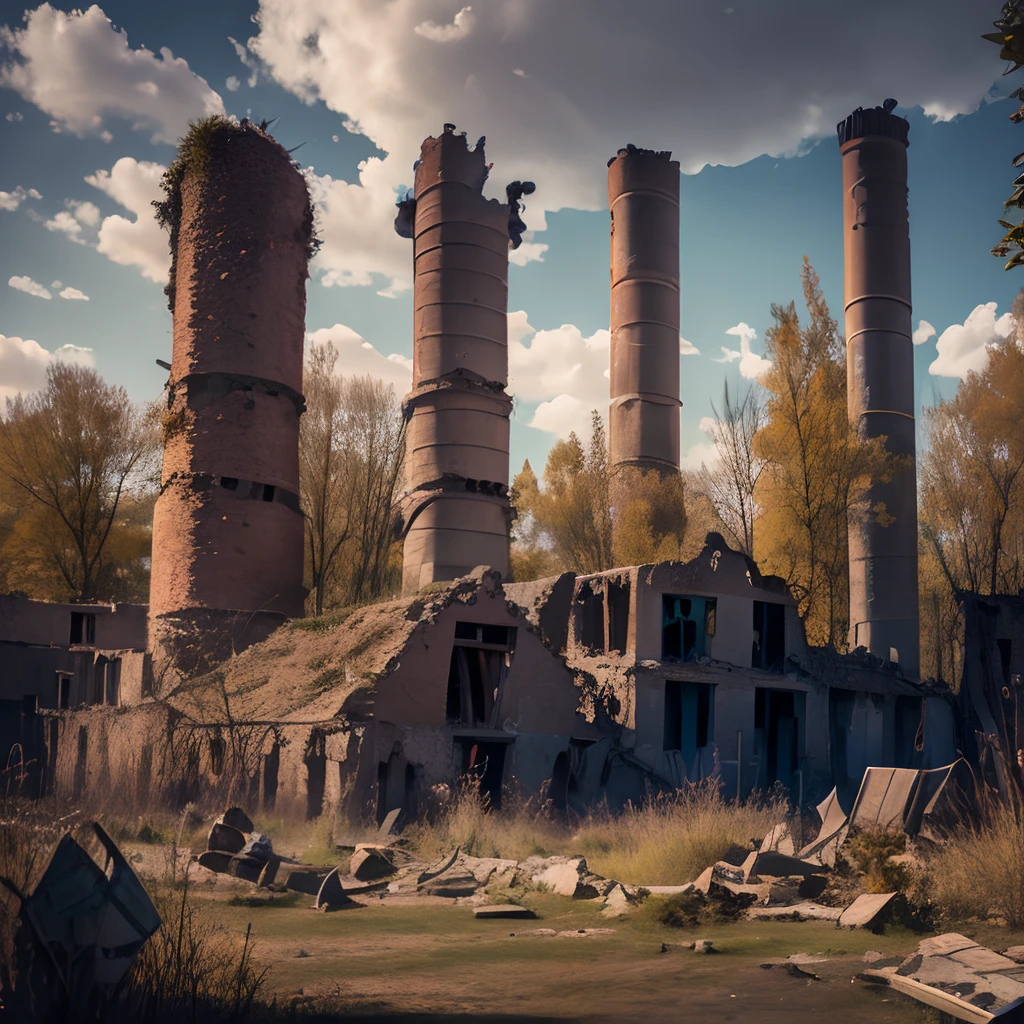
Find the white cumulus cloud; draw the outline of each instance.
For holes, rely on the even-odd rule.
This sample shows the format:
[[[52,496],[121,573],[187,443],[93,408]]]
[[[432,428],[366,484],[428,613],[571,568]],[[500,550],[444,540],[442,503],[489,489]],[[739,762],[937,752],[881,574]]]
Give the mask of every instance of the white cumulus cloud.
[[[915,346],[923,344],[936,334],[936,330],[932,324],[925,320],[920,320],[918,326],[913,332],[912,337],[912,341]]]
[[[227,37],[242,64],[248,69],[250,73],[247,83],[248,87],[253,88],[258,83],[259,67],[259,63],[249,52],[245,46],[231,37]]]
[[[392,293],[410,288],[412,283],[412,242],[395,234],[394,227],[396,192],[387,182],[385,163],[380,158],[372,157],[359,164],[358,182],[351,183],[325,175],[316,175],[310,168],[305,171],[314,203],[317,231],[323,242],[312,268],[322,271],[321,282],[324,286],[380,285],[382,277]]]
[[[37,282],[28,276],[12,276],[8,282],[9,286],[32,296],[47,300],[52,298],[51,292],[43,285]]]
[[[132,220],[117,214],[105,217],[99,227],[97,250],[119,265],[138,267],[145,278],[163,285],[167,280],[170,264],[167,233],[156,222],[152,201],[164,198],[160,183],[166,167],[154,162],[138,161],[130,157],[121,157],[110,170],[99,170],[85,178],[86,182],[106,194],[136,217]]]
[[[236,76],[232,75],[226,79],[225,84],[226,89],[230,92],[236,92],[240,87],[240,79]]]
[[[5,119],[9,122],[21,122],[23,119],[23,115],[19,112],[9,112],[5,115]]]
[[[68,286],[59,292],[59,296],[66,300],[73,300],[90,301],[89,296],[74,287]]]
[[[954,324],[945,329],[936,342],[937,358],[929,365],[929,374],[942,377],[963,378],[971,371],[981,372],[988,363],[989,349],[1001,343],[1011,336],[1014,330],[1013,316],[1008,312],[997,318],[997,302],[989,302],[975,307],[963,324]]]
[[[606,160],[627,143],[673,150],[685,173],[710,163],[737,166],[760,155],[798,153],[806,141],[834,136],[835,124],[854,109],[893,96],[940,119],[973,111],[1001,72],[997,54],[978,35],[976,15],[970,4],[948,5],[939,19],[930,0],[864,0],[856,5],[857,38],[871,43],[838,50],[836,40],[849,40],[849,6],[797,0],[786,18],[771,4],[747,4],[741,30],[724,30],[724,17],[716,5],[650,0],[638,22],[634,6],[615,0],[520,0],[472,6],[362,0],[259,0],[258,33],[242,52],[256,54],[265,73],[307,103],[322,101],[341,117],[346,129],[365,135],[388,155],[346,188],[373,193],[360,200],[348,195],[344,212],[327,223],[327,244],[346,245],[345,228],[362,250],[346,281],[395,277],[396,260],[409,267],[407,247],[397,256],[391,240],[396,188],[409,183],[421,140],[451,121],[473,138],[487,133],[487,158],[495,163],[485,192],[504,199],[503,186],[514,179],[533,180],[538,186],[525,222],[539,231],[545,210],[606,208]]]
[[[415,34],[434,42],[443,43],[454,41],[466,37],[472,32],[475,22],[471,6],[465,6],[456,13],[452,22],[440,25],[430,19],[414,26]]]
[[[0,85],[12,89],[47,114],[55,131],[68,130],[79,136],[104,132],[104,117],[113,116],[131,121],[133,128],[151,131],[153,141],[173,143],[187,130],[189,120],[224,112],[222,98],[200,77],[193,73],[184,59],[174,57],[170,50],[163,47],[158,55],[145,48],[131,49],[126,32],[116,30],[99,6],[65,12],[45,3],[25,14],[24,27],[0,26],[0,51],[8,51],[0,66]]]
[[[47,230],[64,234],[72,241],[83,245],[87,243],[82,236],[82,226],[72,213],[66,210],[61,210],[54,217],[45,221],[44,225]]]
[[[54,361],[70,362],[86,366],[93,366],[93,353],[92,349],[69,345],[65,345],[52,352],[45,349],[35,341],[18,337],[8,337],[0,334],[0,401],[13,398],[20,393],[30,393],[41,390],[45,386],[47,366]]]
[[[680,468],[685,471],[698,471],[705,465],[712,467],[718,459],[718,453],[714,441],[716,421],[714,417],[706,416],[699,421],[699,428],[705,438],[693,442],[681,455],[680,462]]]
[[[751,343],[757,336],[757,332],[743,321],[737,325],[726,330],[726,334],[740,337],[740,350],[738,351],[721,345],[722,357],[711,360],[720,363],[729,363],[738,362],[741,376],[747,379],[755,380],[773,365],[771,361],[751,351]]]
[[[412,370],[412,359],[400,354],[384,355],[355,331],[343,324],[336,324],[331,327],[322,328],[307,335],[307,343],[312,346],[320,346],[332,341],[339,354],[337,365],[339,372],[345,376],[372,376],[394,386],[396,394],[400,399],[411,390]]]
[[[38,200],[43,198],[41,194],[34,188],[26,189],[18,185],[14,190],[10,192],[0,191],[0,210],[11,212],[17,210],[20,205],[29,198]]]
[[[591,409],[598,408],[605,416],[609,400],[609,376],[610,334],[608,330],[599,330],[587,338],[576,326],[567,324],[556,329],[538,330],[529,324],[527,314],[520,310],[508,314],[509,390],[518,399],[528,402],[540,402],[529,425],[563,437],[573,430],[589,437]]]
[[[695,355],[699,354],[699,351],[694,344],[681,336],[680,337],[680,354],[684,356]]]

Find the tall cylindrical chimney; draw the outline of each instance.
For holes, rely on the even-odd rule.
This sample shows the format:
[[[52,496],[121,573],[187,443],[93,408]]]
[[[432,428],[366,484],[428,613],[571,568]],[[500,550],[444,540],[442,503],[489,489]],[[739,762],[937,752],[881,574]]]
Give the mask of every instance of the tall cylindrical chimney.
[[[888,484],[874,483],[866,497],[872,509],[884,503],[886,516],[858,511],[851,515],[849,533],[850,583],[850,642],[888,660],[892,650],[905,674],[915,677],[919,671],[918,569],[914,371],[911,314],[911,278],[907,178],[908,121],[891,114],[896,102],[888,99],[881,108],[859,109],[838,125],[843,179],[845,294],[849,415],[863,439],[885,436],[889,453],[910,458]]]
[[[414,332],[413,389],[406,399],[407,436],[406,495],[403,505],[404,553],[403,590],[410,594],[433,582],[454,579],[483,564],[507,575],[509,558],[509,424],[511,401],[505,390],[508,377],[507,322],[507,289],[510,206],[481,195],[487,175],[482,139],[470,150],[464,137],[447,124],[441,137],[424,139],[415,173],[415,195],[401,204],[395,230],[414,240]]]
[[[173,312],[173,354],[166,394],[162,482],[154,513],[150,611],[152,648],[179,669],[196,668],[262,638],[286,617],[303,614],[303,519],[299,506],[298,440],[302,379],[306,277],[312,224],[307,185],[284,149],[255,125],[216,119],[193,128],[170,171],[165,218],[170,222],[174,257],[169,295]]]
[[[613,475],[612,505],[616,505],[616,490],[625,498],[629,469],[677,474],[680,460],[679,207],[679,163],[670,154],[628,146],[608,162],[608,197],[611,220],[611,334],[609,434],[610,462]]]

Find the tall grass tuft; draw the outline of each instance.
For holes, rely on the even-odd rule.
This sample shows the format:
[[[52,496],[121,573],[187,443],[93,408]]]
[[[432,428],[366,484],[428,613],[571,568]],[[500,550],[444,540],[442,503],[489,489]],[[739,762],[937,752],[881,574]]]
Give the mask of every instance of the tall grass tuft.
[[[979,820],[953,833],[930,859],[928,864],[932,899],[944,918],[950,921],[999,917],[1012,929],[1024,927],[1024,805],[1018,797],[1005,802],[997,800],[992,794],[984,794],[979,801]]]
[[[192,899],[187,874],[179,886],[166,889],[156,895],[154,900],[164,924],[139,952],[121,996],[117,1019],[155,1024],[173,1024],[185,1020],[203,1024],[225,1021],[246,1024],[263,1008],[260,998],[269,970],[255,961],[250,925],[243,939],[220,928]]]
[[[595,813],[584,820],[574,839],[574,846],[587,857],[589,867],[598,874],[633,884],[650,885],[684,884],[695,879],[705,868],[721,859],[731,846],[759,842],[772,826],[786,819],[788,812],[786,800],[777,794],[764,799],[753,797],[738,805],[723,798],[716,780],[707,780],[668,795],[657,797],[642,806],[628,806],[618,815]]]

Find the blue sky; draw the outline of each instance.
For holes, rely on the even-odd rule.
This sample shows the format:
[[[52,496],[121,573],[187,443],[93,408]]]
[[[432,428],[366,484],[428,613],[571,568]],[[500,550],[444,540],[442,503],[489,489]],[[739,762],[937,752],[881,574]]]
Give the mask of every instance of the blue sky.
[[[697,466],[709,445],[700,425],[727,379],[739,387],[756,369],[773,303],[798,298],[801,259],[810,256],[834,314],[842,311],[841,182],[834,124],[857,105],[873,106],[892,94],[911,125],[909,159],[915,327],[926,321],[916,353],[918,406],[954,393],[959,374],[984,364],[986,347],[1007,336],[1006,311],[1024,279],[989,254],[1024,133],[1008,121],[1016,78],[1002,79],[996,48],[980,40],[999,4],[906,1],[895,14],[884,2],[839,3],[645,0],[628,8],[611,0],[484,0],[469,7],[440,0],[261,0],[195,3],[108,2],[79,14],[59,5],[30,8],[0,0],[0,396],[39,386],[50,357],[87,361],[141,402],[157,397],[166,376],[154,363],[170,357],[171,321],[161,289],[166,244],[147,217],[159,176],[188,120],[219,109],[239,117],[278,118],[272,131],[309,171],[325,243],[308,286],[307,331],[340,346],[343,372],[378,374],[405,391],[412,345],[411,248],[390,229],[395,189],[407,182],[420,141],[451,119],[473,139],[485,133],[495,195],[507,180],[531,177],[539,186],[526,209],[527,240],[509,274],[511,387],[517,397],[512,436],[512,473],[527,456],[539,471],[552,441],[586,421],[588,408],[607,405],[608,217],[603,195],[607,158],[626,142],[673,151],[686,172],[681,182],[681,334],[699,352],[681,356],[684,458]]]

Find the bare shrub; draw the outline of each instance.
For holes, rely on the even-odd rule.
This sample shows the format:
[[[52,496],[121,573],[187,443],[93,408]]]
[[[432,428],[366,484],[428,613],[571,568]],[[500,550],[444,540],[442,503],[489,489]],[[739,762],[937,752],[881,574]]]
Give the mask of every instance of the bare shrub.
[[[905,865],[891,862],[890,858],[905,853],[907,836],[903,829],[888,829],[878,826],[857,831],[847,841],[843,853],[856,867],[863,877],[861,883],[865,892],[876,893],[906,892],[912,885],[912,873]]]
[[[243,939],[221,928],[193,901],[187,875],[181,885],[156,893],[154,902],[164,922],[156,934],[143,946],[136,959],[121,997],[117,1020],[162,1024],[189,1020],[200,1024],[227,1021],[243,1024],[253,1018],[262,1007],[260,998],[269,970],[255,961],[250,925]]]
[[[980,801],[981,814],[978,822],[961,829],[950,836],[928,862],[931,895],[941,915],[950,922],[999,916],[1013,929],[1024,927],[1024,818],[1020,801],[998,802],[989,795]]]

